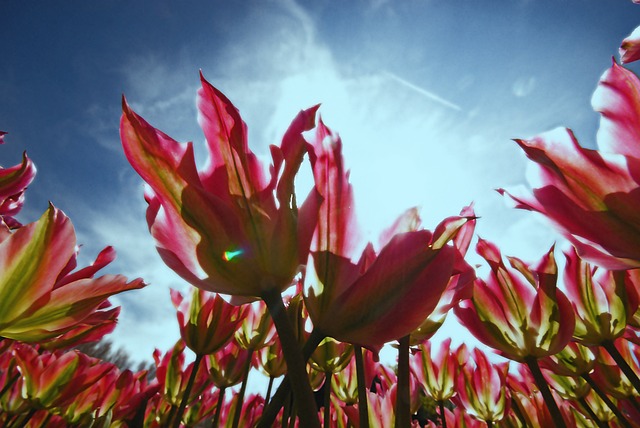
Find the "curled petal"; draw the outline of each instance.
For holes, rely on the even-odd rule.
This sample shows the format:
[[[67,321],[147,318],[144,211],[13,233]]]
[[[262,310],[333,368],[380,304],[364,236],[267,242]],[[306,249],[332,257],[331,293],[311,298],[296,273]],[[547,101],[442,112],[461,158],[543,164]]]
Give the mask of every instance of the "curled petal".
[[[597,135],[598,146],[601,151],[607,153],[615,153],[640,159],[640,149],[634,142],[640,138],[640,82],[635,74],[613,62],[612,67],[605,71],[600,79],[598,86],[592,97],[592,107],[601,114],[600,125]]]
[[[638,60],[640,57],[640,27],[637,27],[630,35],[623,40],[619,49],[620,59],[621,63],[626,64]]]

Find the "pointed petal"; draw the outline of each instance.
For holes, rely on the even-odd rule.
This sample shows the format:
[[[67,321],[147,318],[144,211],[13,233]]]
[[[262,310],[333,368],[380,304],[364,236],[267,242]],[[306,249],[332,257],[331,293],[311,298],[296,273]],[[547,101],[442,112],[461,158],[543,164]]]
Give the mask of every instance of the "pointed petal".
[[[226,262],[225,255],[228,251],[240,251],[250,252],[251,248],[241,248],[248,242],[236,214],[216,196],[205,192],[201,185],[196,168],[191,144],[182,145],[151,126],[135,113],[123,101],[123,114],[121,122],[121,137],[125,153],[130,163],[150,187],[145,194],[149,203],[147,219],[160,254],[168,265],[187,280],[203,288],[227,294],[251,293],[256,290],[242,290],[229,279],[241,272],[248,274],[246,269],[239,269],[238,264]]]
[[[389,243],[389,242],[396,234],[419,230],[421,224],[421,220],[419,210],[416,206],[408,209],[397,218],[392,225],[383,231],[379,237],[378,248],[382,248]]]
[[[209,151],[210,169],[202,174],[205,180],[219,168],[226,169],[227,175],[228,192],[232,195],[236,195],[248,200],[268,186],[268,181],[262,164],[248,147],[246,125],[242,120],[238,111],[228,98],[208,82],[200,72],[202,88],[198,91],[198,120],[205,134]]]
[[[82,279],[53,290],[50,299],[45,306],[38,309],[27,317],[21,317],[3,332],[3,336],[19,340],[36,341],[45,339],[59,334],[82,322],[102,304],[108,297],[128,290],[141,288],[145,285],[141,278],[127,283],[127,278],[121,275],[107,275],[94,279]]]
[[[11,325],[16,318],[27,315],[45,304],[48,300],[58,273],[63,269],[69,259],[73,254],[75,246],[75,234],[71,222],[62,212],[51,205],[38,221],[25,226],[18,229],[0,244],[0,336],[4,336],[4,329]]]

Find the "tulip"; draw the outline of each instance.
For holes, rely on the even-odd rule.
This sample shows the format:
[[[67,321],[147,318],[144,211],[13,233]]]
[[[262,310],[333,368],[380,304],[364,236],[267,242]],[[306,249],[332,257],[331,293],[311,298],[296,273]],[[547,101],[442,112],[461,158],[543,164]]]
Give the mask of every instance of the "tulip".
[[[627,322],[631,320],[638,307],[638,298],[633,273],[628,271],[617,272],[607,271],[601,271],[580,259],[576,252],[573,248],[569,253],[565,254],[567,262],[564,272],[565,284],[567,296],[572,303],[576,317],[576,325],[574,335],[575,340],[585,345],[599,345],[607,341],[613,341],[624,334]]]
[[[580,378],[590,385],[591,388],[618,418],[624,426],[629,426],[625,418],[619,411],[616,405],[607,396],[600,385],[597,384],[591,375],[596,365],[597,348],[591,348],[572,341],[561,351],[554,355],[546,357],[540,360],[540,366],[544,369],[557,375],[568,377]]]
[[[37,350],[25,344],[13,348],[17,366],[24,380],[23,387],[23,394],[32,403],[39,408],[50,409],[72,403],[78,395],[98,381],[110,371],[114,369],[113,365],[87,356],[77,351],[61,352],[44,352],[39,354]]]
[[[96,272],[111,262],[116,254],[111,247],[105,248],[98,256],[93,265],[71,272],[76,266],[76,241],[73,227],[69,219],[59,210],[51,206],[39,220],[10,232],[6,229],[0,233],[0,336],[22,341],[40,341],[53,338],[82,325],[92,325],[108,322],[114,312],[105,311],[107,298],[114,294],[145,286],[141,278],[130,282],[122,275],[109,275],[93,278]]]
[[[231,338],[242,323],[247,312],[247,308],[232,305],[224,301],[220,295],[210,293],[194,287],[190,301],[185,301],[182,295],[177,290],[171,290],[171,299],[177,311],[178,322],[181,336],[185,343],[196,355],[190,377],[181,401],[174,424],[179,424],[180,418],[186,408],[188,399],[201,363],[204,357],[215,352],[224,346]]]
[[[208,383],[208,377],[204,370],[198,370],[193,362],[185,367],[185,358],[184,351],[186,346],[183,340],[179,339],[171,350],[161,357],[161,352],[157,349],[152,353],[156,367],[156,377],[160,386],[160,392],[163,398],[170,406],[170,412],[162,415],[164,426],[178,426],[175,423],[179,424],[182,416],[178,411],[183,401],[187,404],[198,396],[206,387]],[[191,375],[195,371],[197,375]]]
[[[311,358],[311,366],[318,372],[324,373],[325,377],[324,386],[324,399],[323,403],[324,409],[323,419],[325,427],[329,427],[329,423],[331,419],[331,397],[332,381],[334,374],[344,370],[351,360],[353,353],[353,345],[338,342],[330,338],[325,338],[314,352]]]
[[[506,357],[516,361],[525,363],[529,368],[557,425],[564,426],[562,416],[543,376],[538,365],[538,359],[558,352],[563,349],[572,337],[575,326],[575,319],[571,304],[567,298],[557,287],[557,270],[553,246],[535,267],[530,267],[517,258],[510,258],[511,270],[504,264],[499,249],[494,245],[481,239],[476,246],[477,251],[489,264],[491,272],[486,282],[478,278],[474,285],[472,298],[462,301],[454,311],[461,322],[474,336]]]
[[[171,290],[171,300],[177,312],[178,323],[181,336],[187,347],[197,355],[202,356],[212,354],[226,345],[243,321],[248,309],[246,306],[235,306],[228,303],[219,295],[193,288],[191,295],[191,300],[187,301],[183,298],[182,294],[175,290]]]
[[[537,164],[536,177],[530,182],[534,188],[531,194],[509,194],[519,208],[542,213],[573,243],[582,258],[608,269],[616,270],[640,267],[640,147],[636,143],[640,137],[640,82],[633,73],[614,63],[602,76],[592,99],[593,106],[601,115],[600,128],[597,135],[599,151],[586,149],[580,146],[572,132],[567,129],[557,129],[530,140],[515,140],[527,156]]]
[[[297,211],[293,179],[303,159],[306,145],[300,133],[313,127],[317,106],[302,112],[295,118],[284,137],[281,146],[271,146],[272,164],[268,176],[262,163],[248,147],[246,127],[234,105],[201,75],[201,88],[198,93],[199,122],[205,134],[209,158],[207,166],[199,171],[196,166],[192,144],[181,144],[150,125],[130,109],[124,100],[120,132],[125,154],[131,165],[147,184],[145,196],[148,203],[147,220],[158,250],[165,263],[194,286],[210,291],[256,299],[268,292],[280,292],[290,285],[299,265],[306,257],[304,238],[310,236],[309,228],[313,227],[312,217]]]
[[[376,351],[385,343],[405,336],[418,327],[435,308],[452,274],[456,249],[446,244],[469,219],[464,217],[452,217],[445,220],[432,232],[425,230],[410,231],[420,220],[415,209],[407,211],[396,224],[392,232],[381,235],[381,248],[377,253],[371,243],[359,252],[359,232],[354,208],[353,193],[342,159],[340,138],[321,122],[318,126],[313,143],[314,150],[310,156],[316,184],[315,189],[322,199],[318,223],[314,233],[305,278],[305,303],[315,329],[337,340],[363,346]]]
[[[145,408],[149,399],[157,394],[161,386],[158,382],[149,383],[147,380],[147,371],[141,371],[133,374],[130,370],[124,370],[120,374],[113,385],[113,388],[102,397],[102,409],[112,408],[112,421],[133,421],[136,415]]]
[[[438,403],[440,412],[440,417],[443,427],[447,426],[444,414],[444,403],[452,398],[456,392],[456,380],[459,375],[460,368],[469,356],[465,345],[461,345],[456,351],[450,351],[451,341],[450,338],[441,343],[439,353],[433,357],[431,354],[431,343],[429,342],[418,346],[418,350],[410,360],[410,365],[421,389],[429,396]]]
[[[521,362],[529,357],[540,358],[557,353],[564,348],[571,338],[575,325],[573,310],[567,297],[556,287],[557,269],[552,249],[543,257],[538,266],[532,268],[515,258],[509,258],[513,269],[510,269],[503,263],[499,249],[493,244],[481,239],[477,245],[477,251],[491,266],[491,274],[486,280],[477,279],[474,286],[472,298],[463,301],[454,311],[465,327],[482,342],[498,351],[505,357]]]
[[[475,348],[473,352],[476,367],[472,369],[470,364],[463,364],[460,370],[460,375],[456,380],[456,388],[457,394],[455,400],[466,409],[466,413],[470,414],[490,425],[503,419],[510,407],[510,396],[506,384],[506,379],[509,367],[508,363],[491,364],[485,353]]]
[[[268,175],[258,159],[248,148],[246,127],[234,105],[201,75],[202,87],[199,92],[199,119],[207,141],[208,163],[200,172],[196,166],[192,144],[182,145],[151,126],[131,110],[124,99],[120,131],[125,154],[131,165],[147,184],[147,221],[158,251],[166,264],[187,281],[198,288],[234,296],[239,303],[263,298],[266,303],[278,330],[289,370],[296,375],[291,377],[292,387],[298,400],[301,420],[310,426],[318,426],[312,392],[304,371],[305,363],[298,351],[295,337],[287,320],[282,318],[284,305],[280,293],[291,285],[300,265],[305,262],[317,212],[313,207],[317,202],[313,193],[307,205],[298,210],[294,188],[294,179],[306,151],[306,143],[301,134],[314,127],[317,106],[299,113],[285,134],[281,146],[271,146],[272,164]]]

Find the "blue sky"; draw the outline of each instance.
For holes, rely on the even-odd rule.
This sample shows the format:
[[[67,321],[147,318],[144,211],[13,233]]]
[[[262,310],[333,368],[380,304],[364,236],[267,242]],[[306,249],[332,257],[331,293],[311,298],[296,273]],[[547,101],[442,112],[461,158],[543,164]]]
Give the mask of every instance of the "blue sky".
[[[186,289],[182,280],[161,264],[146,229],[141,181],[127,164],[119,142],[120,97],[124,93],[136,112],[179,141],[193,140],[198,147],[203,138],[196,121],[195,99],[199,69],[236,104],[248,125],[251,147],[266,156],[268,144],[277,142],[297,111],[320,102],[323,120],[342,136],[346,161],[351,168],[358,207],[365,229],[373,235],[407,207],[421,205],[426,228],[475,200],[479,235],[499,243],[504,252],[532,261],[557,239],[548,226],[530,213],[512,210],[493,189],[524,185],[527,161],[510,139],[530,137],[558,126],[572,127],[583,144],[593,148],[599,119],[590,106],[591,94],[623,38],[640,23],[640,7],[624,0],[505,0],[489,2],[428,0],[388,1],[202,1],[0,1],[0,129],[8,132],[0,152],[2,166],[17,164],[24,149],[39,168],[20,219],[25,223],[39,218],[50,200],[72,218],[82,245],[82,259],[87,264],[104,245],[114,245],[120,257],[108,270],[146,279],[152,285],[113,300],[124,307],[115,339],[140,358],[150,359],[153,347],[168,349],[178,336],[167,287]],[[444,334],[459,335],[455,323],[449,322]]]

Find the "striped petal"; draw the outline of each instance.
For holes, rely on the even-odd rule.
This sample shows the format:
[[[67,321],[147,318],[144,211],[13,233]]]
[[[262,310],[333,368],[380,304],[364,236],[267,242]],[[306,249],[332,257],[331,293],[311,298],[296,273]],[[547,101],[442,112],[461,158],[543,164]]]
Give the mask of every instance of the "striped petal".
[[[48,303],[55,282],[59,273],[65,266],[74,253],[76,243],[73,227],[68,218],[59,210],[51,206],[38,221],[27,225],[18,229],[0,244],[0,336],[6,336],[6,330],[18,319],[28,316]]]

